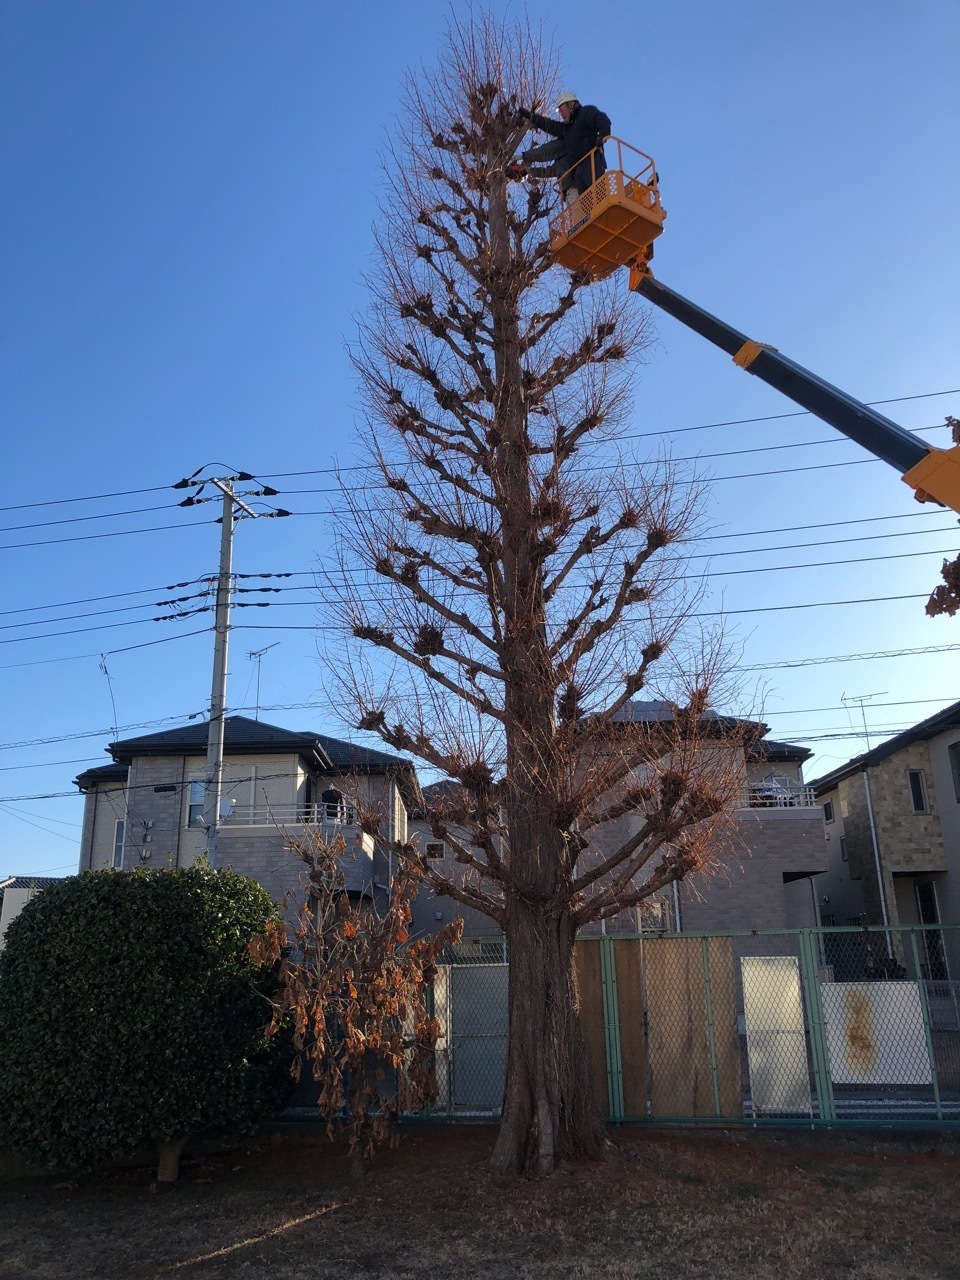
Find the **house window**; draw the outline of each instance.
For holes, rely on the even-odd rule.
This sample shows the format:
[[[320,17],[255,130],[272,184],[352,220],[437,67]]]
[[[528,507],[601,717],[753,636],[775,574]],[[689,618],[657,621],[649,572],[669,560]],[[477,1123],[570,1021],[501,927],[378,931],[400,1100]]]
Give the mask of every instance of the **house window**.
[[[834,813],[833,802],[830,800],[826,800],[823,805],[823,814],[825,823],[832,823],[834,820]]]
[[[952,744],[948,747],[948,752],[952,773],[956,799],[960,804],[960,741]]]
[[[927,799],[925,789],[924,776],[922,770],[908,770],[908,781],[911,793],[913,812],[918,813],[927,813]]]
[[[427,859],[434,860],[442,860],[445,855],[445,845],[441,842],[428,842],[425,846],[425,852]]]
[[[194,780],[189,783],[189,800],[187,826],[191,827],[204,826],[205,797],[205,785],[203,780]]]
[[[848,862],[847,841],[845,835],[839,838],[839,845],[841,861]]]
[[[123,856],[124,827],[125,825],[123,820],[117,820],[115,823],[115,828],[112,866],[116,869],[121,869]]]

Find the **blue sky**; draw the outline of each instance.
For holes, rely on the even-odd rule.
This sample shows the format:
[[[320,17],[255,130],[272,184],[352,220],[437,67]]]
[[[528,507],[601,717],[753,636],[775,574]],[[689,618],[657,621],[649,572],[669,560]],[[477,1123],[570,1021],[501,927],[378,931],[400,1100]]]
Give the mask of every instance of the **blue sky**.
[[[75,869],[81,799],[15,799],[64,792],[84,764],[102,762],[113,724],[163,726],[206,708],[211,647],[205,619],[151,623],[169,586],[215,570],[218,534],[211,507],[180,512],[171,483],[209,461],[267,476],[351,463],[360,402],[345,350],[363,308],[380,184],[379,156],[393,129],[406,70],[433,59],[449,9],[442,3],[336,7],[298,0],[17,1],[0,9],[0,157],[7,195],[0,208],[0,404],[6,445],[2,544],[8,615],[0,639],[4,724],[0,754],[0,873],[62,873]],[[663,282],[866,401],[899,400],[882,411],[918,432],[960,413],[957,310],[960,171],[955,70],[960,49],[960,9],[944,0],[777,4],[678,2],[657,6],[536,1],[526,9],[563,48],[565,83],[609,112],[615,132],[656,157],[668,219],[654,265]],[[792,667],[795,660],[960,644],[960,620],[924,618],[921,596],[935,583],[943,553],[960,548],[954,517],[916,504],[896,474],[793,407],[666,316],[657,317],[659,343],[638,387],[631,432],[662,433],[678,456],[704,455],[713,528],[712,552],[710,608],[726,607],[774,736],[807,742],[817,753],[809,778],[863,749],[860,721],[841,696],[874,694],[867,714],[875,741],[959,698],[958,651]],[[262,660],[261,716],[285,727],[345,732],[322,698],[315,638],[307,628],[323,605],[307,590],[282,597],[287,606],[238,612],[231,653],[230,705],[253,706],[253,651],[280,641]],[[307,572],[329,553],[336,501],[329,475],[272,480],[295,519],[247,522],[238,529],[234,567],[240,572]],[[62,500],[133,490],[129,496],[68,503]]]

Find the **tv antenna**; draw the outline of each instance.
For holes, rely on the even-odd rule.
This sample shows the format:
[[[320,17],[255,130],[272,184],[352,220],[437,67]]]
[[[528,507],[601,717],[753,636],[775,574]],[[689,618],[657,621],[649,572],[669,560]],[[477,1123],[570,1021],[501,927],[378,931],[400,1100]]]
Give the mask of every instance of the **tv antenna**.
[[[888,691],[883,691],[864,695],[851,695],[841,694],[841,702],[846,709],[851,704],[859,705],[863,724],[863,729],[867,750],[872,749],[865,711],[865,703],[875,697],[885,696]]]
[[[256,661],[256,699],[255,720],[259,720],[260,686],[261,667],[263,655],[272,648],[277,646],[282,642],[275,642],[259,650],[253,651],[248,651],[248,659]]]

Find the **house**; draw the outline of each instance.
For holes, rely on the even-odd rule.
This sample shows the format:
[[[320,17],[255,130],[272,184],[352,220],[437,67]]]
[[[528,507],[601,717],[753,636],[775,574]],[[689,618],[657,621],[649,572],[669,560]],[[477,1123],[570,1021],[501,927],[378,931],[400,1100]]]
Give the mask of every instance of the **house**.
[[[295,732],[238,715],[225,719],[223,775],[218,850],[219,863],[257,880],[279,901],[294,885],[302,867],[289,846],[308,829],[343,838],[343,866],[348,892],[381,899],[392,868],[387,842],[406,839],[408,810],[421,801],[414,767],[404,759],[312,732]],[[107,748],[113,763],[81,773],[75,781],[86,797],[79,869],[188,866],[208,847],[203,817],[208,723],[200,721],[174,729],[111,743]],[[383,840],[360,830],[360,815],[375,812],[380,816]]]
[[[960,920],[960,705],[959,701],[817,779],[812,785],[820,806],[828,853],[828,872],[820,882],[826,923],[901,926],[918,924],[931,925]],[[950,968],[960,972],[960,955],[947,956],[943,936],[933,931],[926,934],[926,977],[945,979]]]
[[[769,740],[765,724],[734,719],[709,711],[704,714],[705,733],[738,727],[747,743],[735,765],[743,779],[743,792],[731,834],[709,868],[658,894],[638,912],[632,909],[584,932],[635,933],[641,929],[686,932],[724,932],[798,928],[819,925],[818,903],[821,895],[817,880],[827,869],[821,814],[811,787],[803,782],[802,766],[812,753],[804,747]],[[423,887],[414,906],[414,928],[427,933],[452,916],[463,915],[465,922],[464,938],[484,949],[483,939],[499,932],[495,922]],[[448,847],[431,834],[429,816],[431,804],[441,811],[453,783],[446,781],[423,788],[424,809],[412,814],[411,832],[442,869],[455,876],[463,873]],[[653,725],[673,715],[668,703],[634,700],[619,713],[620,720]],[[605,827],[598,842],[599,851],[615,848],[631,835],[639,819],[631,813]]]
[[[2,949],[6,932],[10,924],[30,899],[45,888],[57,882],[55,878],[23,876],[12,876],[0,879],[0,949]]]

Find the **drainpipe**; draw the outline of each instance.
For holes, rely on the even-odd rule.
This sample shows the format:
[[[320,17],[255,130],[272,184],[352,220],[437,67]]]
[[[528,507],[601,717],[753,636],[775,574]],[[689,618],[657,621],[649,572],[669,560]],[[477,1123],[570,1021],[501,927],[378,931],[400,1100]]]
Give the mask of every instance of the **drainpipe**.
[[[682,933],[682,928],[678,882],[676,879],[672,882],[673,892],[673,898],[675,918],[675,933]]]
[[[882,922],[885,927],[885,935],[888,958],[893,958],[892,940],[889,930],[889,916],[878,841],[867,768],[865,766],[862,771],[868,815],[869,820],[882,917]]]

